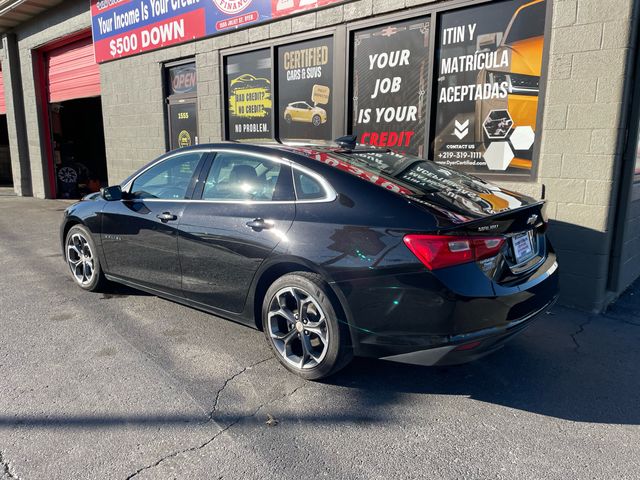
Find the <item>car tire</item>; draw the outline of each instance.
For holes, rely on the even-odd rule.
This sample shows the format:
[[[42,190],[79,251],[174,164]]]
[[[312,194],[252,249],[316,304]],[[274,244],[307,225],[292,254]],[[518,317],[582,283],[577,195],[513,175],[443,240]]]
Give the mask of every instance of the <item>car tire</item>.
[[[107,282],[101,267],[97,252],[97,250],[90,231],[83,225],[75,225],[68,232],[65,239],[65,260],[73,278],[76,284],[85,290],[90,291],[101,291],[105,289]]]
[[[292,119],[291,115],[286,115],[285,118],[285,120],[287,124],[291,124],[292,120]]]
[[[307,380],[317,380],[328,377],[343,368],[351,361],[353,354],[348,327],[338,312],[343,312],[328,285],[318,274],[306,272],[294,272],[280,277],[270,286],[265,295],[262,308],[263,330],[268,343],[281,364],[290,371]]]
[[[313,125],[317,127],[321,125],[321,119],[319,115],[314,115],[312,119],[312,121]]]

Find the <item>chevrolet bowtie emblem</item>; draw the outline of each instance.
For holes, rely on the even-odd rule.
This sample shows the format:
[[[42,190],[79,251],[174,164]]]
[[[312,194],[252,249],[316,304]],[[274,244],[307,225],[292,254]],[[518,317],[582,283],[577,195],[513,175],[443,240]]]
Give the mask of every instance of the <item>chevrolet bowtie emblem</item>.
[[[527,223],[529,225],[535,225],[538,219],[538,215],[537,214],[533,214],[528,218]]]

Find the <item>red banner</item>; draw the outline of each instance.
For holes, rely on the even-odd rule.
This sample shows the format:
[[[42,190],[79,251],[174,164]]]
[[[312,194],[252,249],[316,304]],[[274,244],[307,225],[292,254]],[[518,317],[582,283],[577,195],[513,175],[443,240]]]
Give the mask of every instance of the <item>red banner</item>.
[[[105,60],[118,58],[167,46],[173,45],[204,36],[205,32],[205,16],[203,10],[196,10],[166,20],[128,31],[94,43],[96,60],[98,63]]]

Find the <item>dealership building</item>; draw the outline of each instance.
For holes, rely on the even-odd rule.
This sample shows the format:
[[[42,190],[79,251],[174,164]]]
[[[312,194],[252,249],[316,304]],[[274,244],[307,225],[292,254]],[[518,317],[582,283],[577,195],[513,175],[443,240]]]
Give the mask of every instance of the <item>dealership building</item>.
[[[156,156],[179,147],[224,140],[263,141],[329,140],[355,133],[362,143],[386,147],[460,169],[547,202],[550,235],[560,258],[562,303],[600,312],[640,276],[640,161],[638,156],[640,112],[637,3],[629,0],[223,0],[0,0],[0,186],[12,186],[17,195],[44,198],[77,198],[108,184],[116,184]],[[491,195],[484,199],[487,211],[497,212],[509,206],[506,201]]]

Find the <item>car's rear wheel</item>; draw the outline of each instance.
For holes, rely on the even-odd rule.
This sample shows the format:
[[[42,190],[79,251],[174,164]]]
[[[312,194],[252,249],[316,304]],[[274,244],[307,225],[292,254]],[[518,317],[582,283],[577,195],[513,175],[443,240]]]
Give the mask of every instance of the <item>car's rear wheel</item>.
[[[319,115],[314,115],[312,119],[312,122],[315,127],[316,125],[316,127],[321,125],[321,119]]]
[[[75,225],[67,233],[65,244],[65,257],[73,278],[77,285],[86,290],[91,291],[97,291],[102,289],[106,283],[97,254],[97,250],[94,243],[91,235],[88,229],[82,225]]]
[[[265,336],[279,361],[290,371],[308,380],[316,380],[333,374],[348,364],[352,357],[348,328],[345,323],[340,321],[337,312],[342,311],[334,302],[328,286],[319,275],[306,272],[297,272],[285,275],[274,282],[266,293],[263,304],[262,315]]]

